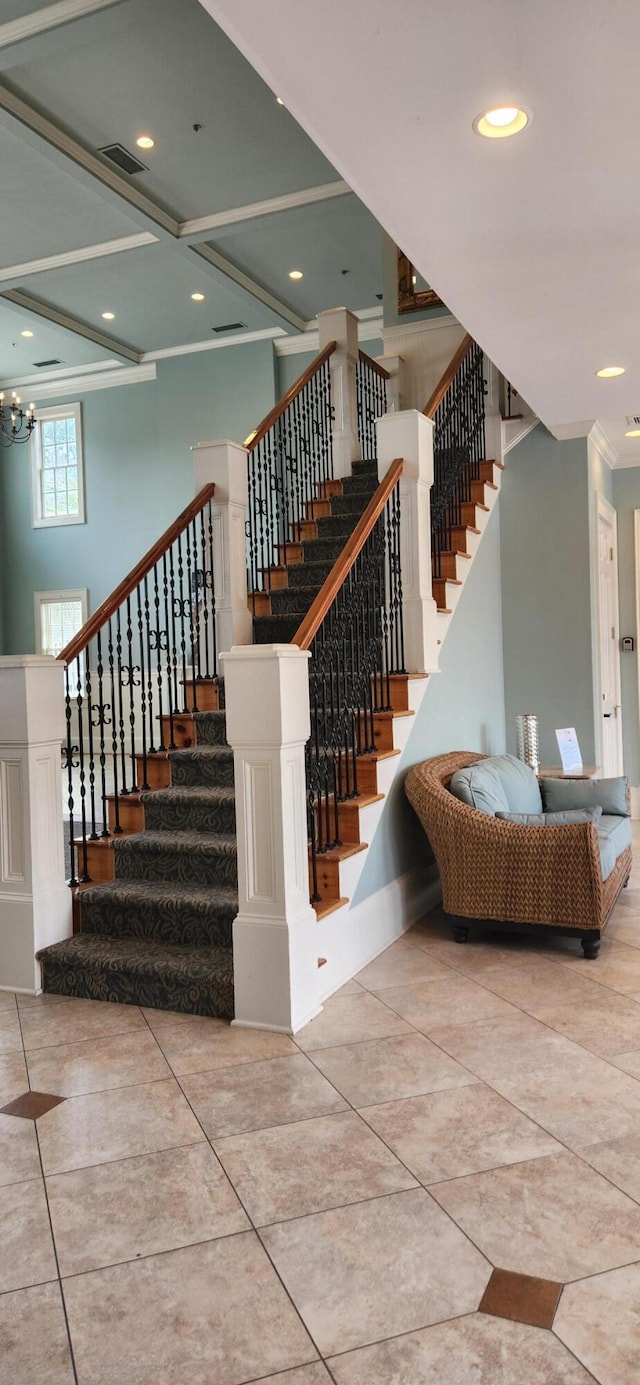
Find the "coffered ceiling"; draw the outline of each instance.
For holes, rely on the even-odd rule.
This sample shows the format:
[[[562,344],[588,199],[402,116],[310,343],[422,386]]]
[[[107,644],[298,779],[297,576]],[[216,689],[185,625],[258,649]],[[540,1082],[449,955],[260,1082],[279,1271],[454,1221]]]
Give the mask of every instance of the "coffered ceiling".
[[[68,368],[133,361],[215,338],[215,328],[241,323],[229,332],[296,333],[321,309],[341,302],[355,309],[375,308],[382,289],[380,226],[276,96],[196,0],[64,0],[38,5],[35,0],[0,0],[0,382],[38,373],[37,361],[55,359]],[[100,151],[119,142],[145,166],[138,174],[125,174]],[[139,135],[150,134],[156,143],[150,151],[135,147]],[[291,268],[304,272],[298,283],[288,278]]]

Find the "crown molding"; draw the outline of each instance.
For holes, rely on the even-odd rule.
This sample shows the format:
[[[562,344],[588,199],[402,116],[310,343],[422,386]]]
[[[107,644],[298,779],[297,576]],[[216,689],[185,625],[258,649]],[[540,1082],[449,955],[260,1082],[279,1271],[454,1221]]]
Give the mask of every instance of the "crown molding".
[[[245,221],[285,211],[351,194],[352,190],[343,179],[329,183],[271,198],[184,221],[179,224],[179,237],[198,236],[203,233]]]
[[[141,357],[142,362],[153,361],[223,348],[271,339],[275,340],[281,336],[285,336],[284,329],[276,327],[240,333],[182,345],[177,347],[171,347],[143,353]]]
[[[128,236],[114,239],[109,241],[86,246],[37,259],[8,266],[0,269],[0,283],[22,279],[38,273],[61,268],[81,262],[104,257],[158,243],[158,237],[149,232],[142,232]]]
[[[105,8],[112,7],[122,0],[59,0],[55,3],[32,11],[16,19],[0,24],[0,49],[4,48],[66,24]]]
[[[156,379],[156,363],[150,362],[141,365],[120,367],[116,369],[96,370],[92,373],[82,374],[78,372],[63,378],[43,380],[29,390],[29,401],[62,397],[73,395],[84,395],[93,391],[143,383]]]
[[[614,469],[619,465],[620,459],[620,455],[609,437],[598,420],[596,420],[588,435],[588,439],[595,447],[603,461],[608,465],[610,469]]]
[[[66,379],[71,376],[90,375],[99,372],[122,368],[120,362],[114,359],[80,365],[74,367],[62,366],[58,369],[46,370],[39,370],[37,374],[29,376],[20,375],[0,381],[0,389],[19,388],[24,392],[27,386],[32,385],[39,387],[44,382]]]

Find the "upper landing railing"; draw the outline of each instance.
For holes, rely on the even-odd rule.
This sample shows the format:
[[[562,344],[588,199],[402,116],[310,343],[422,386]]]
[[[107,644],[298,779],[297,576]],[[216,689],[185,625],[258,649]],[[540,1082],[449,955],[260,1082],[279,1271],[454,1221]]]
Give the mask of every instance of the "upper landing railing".
[[[442,576],[442,554],[455,548],[455,529],[463,526],[464,514],[463,506],[473,501],[473,483],[481,479],[480,463],[485,459],[485,403],[486,387],[483,351],[467,333],[423,411],[434,423],[434,477],[431,495],[432,573],[434,577]]]

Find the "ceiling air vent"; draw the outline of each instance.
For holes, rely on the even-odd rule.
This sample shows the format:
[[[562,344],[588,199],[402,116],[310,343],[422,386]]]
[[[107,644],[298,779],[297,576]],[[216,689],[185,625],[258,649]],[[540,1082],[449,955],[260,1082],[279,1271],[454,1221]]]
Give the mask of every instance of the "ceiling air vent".
[[[246,324],[239,322],[231,322],[233,323],[223,324],[212,328],[213,332],[217,334],[225,333],[236,330],[245,328]]]
[[[98,151],[102,154],[123,171],[130,175],[148,171],[146,166],[142,163],[123,146],[117,142],[101,149]]]
[[[626,416],[626,422],[629,427],[636,427],[640,426],[640,415],[636,416]]]
[[[36,368],[40,368],[49,367],[57,365],[62,364],[61,360],[57,358],[50,358],[52,359],[43,360],[38,362],[34,362],[33,365]]]

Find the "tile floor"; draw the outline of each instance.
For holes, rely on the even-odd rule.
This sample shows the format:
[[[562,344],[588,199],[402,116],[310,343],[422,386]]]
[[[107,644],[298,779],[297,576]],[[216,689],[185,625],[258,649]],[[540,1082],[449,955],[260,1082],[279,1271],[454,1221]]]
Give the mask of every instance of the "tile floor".
[[[640,875],[639,869],[613,915],[598,961],[584,962],[577,944],[559,938],[540,946],[505,937],[454,945],[437,910],[348,984],[297,1038],[232,1029],[219,1021],[47,996],[33,999],[0,992],[0,1379],[17,1385],[451,1385],[640,1385]]]

